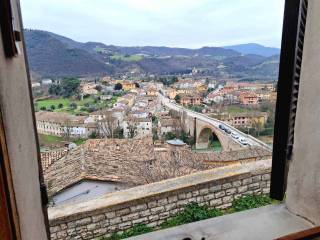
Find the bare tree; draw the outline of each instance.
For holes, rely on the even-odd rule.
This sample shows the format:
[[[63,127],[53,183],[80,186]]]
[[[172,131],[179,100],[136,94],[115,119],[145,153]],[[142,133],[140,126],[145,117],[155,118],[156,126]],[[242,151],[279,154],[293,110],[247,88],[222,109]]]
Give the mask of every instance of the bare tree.
[[[112,112],[110,111],[106,111],[102,113],[102,118],[98,123],[98,133],[100,137],[102,137],[113,138],[114,132],[117,127],[118,127],[117,118],[113,116]]]
[[[128,127],[128,137],[130,138],[134,138],[137,134],[137,124],[133,121],[128,121],[127,124],[128,124],[127,129]]]
[[[72,133],[72,125],[70,120],[66,120],[64,125],[63,128],[63,137],[68,141],[70,141]]]

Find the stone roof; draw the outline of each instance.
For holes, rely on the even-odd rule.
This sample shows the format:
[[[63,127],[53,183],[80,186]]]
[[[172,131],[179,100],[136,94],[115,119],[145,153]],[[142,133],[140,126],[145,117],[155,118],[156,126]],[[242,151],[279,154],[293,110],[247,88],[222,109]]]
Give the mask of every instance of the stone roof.
[[[134,123],[143,122],[152,122],[152,119],[147,117],[148,118],[140,118],[132,116],[129,116],[125,118],[124,121],[127,122],[136,122]]]
[[[129,185],[136,185],[141,184],[143,180],[137,174],[135,168],[138,164],[143,164],[154,159],[154,152],[152,138],[144,138],[142,139],[92,139],[88,140],[82,145],[70,151],[67,155],[50,165],[44,172],[44,176],[48,189],[48,195],[52,196],[64,189],[83,180],[89,180],[112,181],[126,183]]]
[[[246,148],[241,150],[231,151],[220,152],[202,153],[197,153],[197,159],[206,163],[215,162],[220,162],[239,161],[248,159],[263,160],[271,157],[272,153],[270,150],[262,147],[249,147],[251,148]]]

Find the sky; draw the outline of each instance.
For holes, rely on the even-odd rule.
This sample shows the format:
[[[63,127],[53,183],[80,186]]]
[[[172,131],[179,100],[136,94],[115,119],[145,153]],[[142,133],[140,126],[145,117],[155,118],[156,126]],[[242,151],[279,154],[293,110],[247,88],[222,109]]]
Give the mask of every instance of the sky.
[[[24,28],[45,30],[68,37],[81,42],[93,41],[122,46],[161,46],[176,47],[199,48],[205,46],[222,46],[245,43],[257,43],[272,47],[280,47],[281,40],[284,0],[41,0],[21,0]]]

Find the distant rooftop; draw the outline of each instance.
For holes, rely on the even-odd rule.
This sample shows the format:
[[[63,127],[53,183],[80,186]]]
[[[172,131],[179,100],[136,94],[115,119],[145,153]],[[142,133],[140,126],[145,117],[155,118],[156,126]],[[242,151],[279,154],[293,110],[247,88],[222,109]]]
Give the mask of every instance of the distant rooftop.
[[[187,144],[182,141],[183,140],[177,139],[174,139],[166,141],[168,144],[178,146],[183,146]]]

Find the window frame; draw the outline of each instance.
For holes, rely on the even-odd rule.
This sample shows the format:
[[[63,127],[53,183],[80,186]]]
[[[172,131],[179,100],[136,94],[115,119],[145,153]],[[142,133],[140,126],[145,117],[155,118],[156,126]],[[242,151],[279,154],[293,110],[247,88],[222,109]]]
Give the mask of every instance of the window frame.
[[[270,197],[282,201],[285,195],[287,182],[288,166],[288,159],[290,161],[293,145],[294,128],[300,77],[300,70],[297,75],[297,67],[301,67],[303,48],[304,32],[306,23],[306,19],[308,0],[286,0],[285,3],[281,49],[279,68],[279,76],[277,86],[277,96],[275,116],[274,135],[272,159],[271,184],[270,189]],[[298,54],[299,50],[301,55],[298,62]],[[305,18],[301,17],[305,13]],[[303,25],[304,29],[301,29],[301,25]]]

